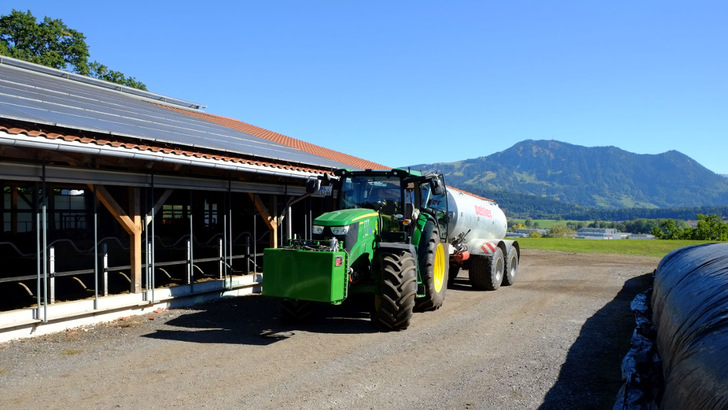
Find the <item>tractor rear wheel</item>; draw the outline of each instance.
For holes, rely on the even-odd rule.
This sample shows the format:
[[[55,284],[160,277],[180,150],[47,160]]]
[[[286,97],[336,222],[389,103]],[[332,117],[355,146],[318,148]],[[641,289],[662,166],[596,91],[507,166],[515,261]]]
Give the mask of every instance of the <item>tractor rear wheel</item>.
[[[469,274],[470,282],[474,288],[482,290],[496,290],[500,287],[503,280],[505,262],[504,264],[503,251],[497,247],[490,258],[479,257],[473,258],[470,265]]]
[[[417,289],[417,275],[414,257],[409,252],[396,250],[385,250],[380,252],[379,259],[379,267],[381,278],[381,283],[379,291],[375,296],[375,302],[373,320],[378,327],[384,330],[404,330],[409,326],[413,311]]]
[[[515,283],[516,277],[518,272],[519,262],[518,252],[514,246],[511,247],[506,258],[505,269],[502,286],[509,286]]]
[[[447,244],[440,242],[439,230],[433,221],[428,221],[425,226],[424,235],[419,247],[419,265],[423,283],[425,287],[425,297],[416,299],[416,308],[420,311],[430,311],[435,310],[441,307],[444,301],[448,280],[448,259]]]

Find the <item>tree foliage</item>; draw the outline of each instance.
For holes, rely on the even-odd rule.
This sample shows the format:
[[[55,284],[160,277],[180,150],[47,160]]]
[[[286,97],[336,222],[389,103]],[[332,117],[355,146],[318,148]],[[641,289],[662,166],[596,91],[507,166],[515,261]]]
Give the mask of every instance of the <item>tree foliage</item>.
[[[657,239],[676,240],[727,241],[728,241],[728,223],[724,222],[722,218],[716,214],[707,215],[703,214],[697,214],[698,221],[693,228],[686,220],[667,218],[669,219],[648,219],[642,218],[629,221],[605,221],[595,220],[590,222],[584,221],[568,221],[562,225],[557,224],[551,227],[548,237],[567,237],[582,228],[610,228],[622,232],[637,234],[653,234]],[[519,227],[515,224],[508,224],[512,231]]]
[[[120,72],[111,70],[97,61],[89,62],[89,51],[83,33],[70,28],[59,19],[53,19],[46,17],[40,22],[28,11],[24,13],[20,11],[14,10],[8,15],[0,16],[0,54],[14,58],[58,69],[68,70],[80,74],[140,89],[146,90],[146,86],[132,77],[127,77]]]
[[[661,221],[658,226],[654,227],[652,233],[659,239],[707,240],[710,241],[728,241],[728,223],[724,223],[718,215],[714,214],[711,215],[699,214],[696,228],[692,228],[683,221],[669,219]]]
[[[551,227],[547,236],[551,238],[564,238],[573,236],[576,232],[565,225],[555,225]]]
[[[84,34],[69,28],[60,20],[46,17],[39,23],[30,11],[26,13],[14,10],[9,15],[0,17],[0,54],[19,59],[59,69],[71,69],[75,72],[84,75],[89,75],[88,57],[89,55]]]
[[[697,226],[694,232],[695,239],[719,241],[728,241],[728,224],[722,222],[718,216],[714,214],[709,216],[699,213]]]
[[[107,81],[116,83],[139,89],[146,90],[146,85],[138,81],[133,77],[125,77],[123,73],[117,71],[111,70],[106,66],[95,61],[89,64],[90,70],[90,76]]]

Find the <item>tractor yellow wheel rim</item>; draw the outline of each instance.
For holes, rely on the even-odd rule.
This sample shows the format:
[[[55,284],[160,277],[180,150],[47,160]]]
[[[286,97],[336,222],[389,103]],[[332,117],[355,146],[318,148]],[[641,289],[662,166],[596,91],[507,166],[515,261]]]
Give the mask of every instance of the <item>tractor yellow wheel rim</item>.
[[[443,243],[439,243],[436,248],[433,268],[434,270],[433,275],[435,292],[439,293],[442,289],[445,281],[445,255]]]

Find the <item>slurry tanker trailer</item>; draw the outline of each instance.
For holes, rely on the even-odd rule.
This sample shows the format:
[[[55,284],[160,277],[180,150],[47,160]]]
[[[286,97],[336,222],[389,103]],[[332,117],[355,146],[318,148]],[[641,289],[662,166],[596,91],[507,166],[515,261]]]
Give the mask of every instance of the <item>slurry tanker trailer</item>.
[[[291,239],[285,247],[264,249],[262,295],[282,298],[281,311],[283,320],[297,321],[309,316],[313,302],[340,304],[355,294],[372,295],[372,321],[383,330],[402,330],[408,327],[414,311],[436,310],[443,304],[448,284],[452,284],[460,269],[467,270],[470,284],[476,289],[495,290],[502,285],[513,285],[517,275],[520,255],[518,242],[504,239],[507,227],[505,215],[495,202],[445,186],[443,175],[423,174],[402,169],[353,171],[337,170],[332,177],[309,181],[308,192],[330,194],[332,209],[313,220],[311,239]]]

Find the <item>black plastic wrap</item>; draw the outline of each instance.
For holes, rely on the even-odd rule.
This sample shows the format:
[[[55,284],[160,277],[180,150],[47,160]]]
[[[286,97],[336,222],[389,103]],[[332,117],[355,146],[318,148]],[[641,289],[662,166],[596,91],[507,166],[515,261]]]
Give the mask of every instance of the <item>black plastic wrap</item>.
[[[659,408],[668,409],[728,409],[728,242],[682,248],[670,253],[660,262],[655,276],[652,300],[653,322],[657,330],[656,344],[662,360],[664,380],[663,396]]]
[[[623,384],[618,393],[613,410],[649,410],[656,409],[658,400],[661,396],[662,380],[661,362],[657,353],[655,343],[656,330],[651,321],[652,313],[650,304],[652,288],[639,294],[632,300],[630,306],[635,318],[635,327],[630,342],[630,349],[623,359],[621,367]]]

